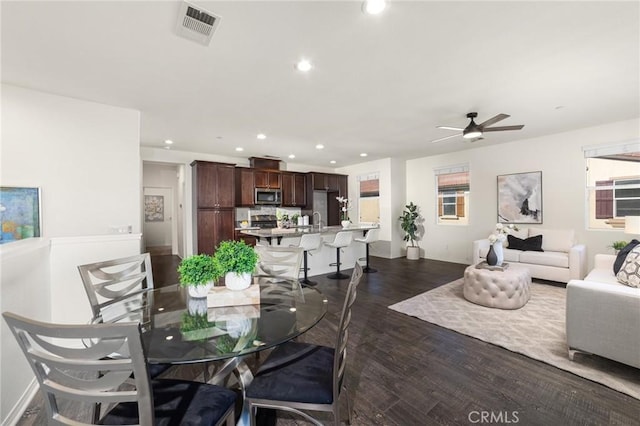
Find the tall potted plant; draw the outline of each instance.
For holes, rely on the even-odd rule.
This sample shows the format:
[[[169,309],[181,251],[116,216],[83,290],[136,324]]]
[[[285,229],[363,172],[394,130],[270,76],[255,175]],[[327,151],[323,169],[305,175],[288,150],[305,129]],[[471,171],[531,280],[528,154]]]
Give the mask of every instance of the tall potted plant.
[[[258,261],[258,256],[253,247],[248,245],[243,241],[230,241],[222,241],[216,250],[214,257],[219,264],[222,272],[225,276],[225,283],[226,287],[232,290],[242,290],[248,288],[251,283],[251,275],[255,269]]]
[[[180,286],[188,288],[190,297],[199,298],[206,297],[209,291],[214,284],[223,274],[219,264],[214,258],[205,254],[199,254],[184,258],[179,265],[177,270],[180,278]]]
[[[417,221],[419,217],[418,206],[411,202],[407,205],[405,205],[405,209],[402,214],[398,219],[400,221],[401,227],[405,234],[402,240],[409,242],[411,246],[407,246],[406,258],[410,260],[416,260],[420,258],[420,250],[416,240],[418,239],[417,232],[418,230]]]

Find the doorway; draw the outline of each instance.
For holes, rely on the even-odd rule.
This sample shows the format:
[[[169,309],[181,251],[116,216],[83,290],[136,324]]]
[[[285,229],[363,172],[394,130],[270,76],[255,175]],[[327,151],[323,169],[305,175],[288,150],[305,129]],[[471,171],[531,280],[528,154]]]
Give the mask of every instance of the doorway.
[[[177,255],[183,258],[184,252],[184,215],[182,209],[184,202],[184,165],[179,164],[155,163],[143,162],[143,228],[143,243],[145,252],[155,255]]]

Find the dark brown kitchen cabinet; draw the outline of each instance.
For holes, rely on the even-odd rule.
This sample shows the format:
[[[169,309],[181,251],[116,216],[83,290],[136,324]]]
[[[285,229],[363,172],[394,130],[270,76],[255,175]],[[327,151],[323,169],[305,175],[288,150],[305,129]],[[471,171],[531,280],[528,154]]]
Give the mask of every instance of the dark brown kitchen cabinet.
[[[197,208],[231,208],[235,207],[235,195],[234,191],[235,165],[231,164],[199,161],[193,161],[192,165],[195,199]]]
[[[215,248],[219,245],[221,241],[229,240],[233,240],[235,236],[235,210],[231,209],[199,209],[197,213],[197,236],[198,254],[207,254],[211,255],[215,253]]]
[[[254,205],[255,186],[254,185],[254,170],[250,168],[241,168],[239,167],[235,169],[235,175],[236,207],[250,207]]]
[[[193,207],[195,252],[200,253],[212,254],[222,240],[234,240],[235,218],[235,165],[231,164],[200,161],[191,162],[192,168]]]
[[[290,173],[282,172],[282,206],[293,207],[302,207],[306,206],[306,175],[302,173]]]
[[[338,191],[340,196],[343,197],[348,198],[348,176],[344,175],[337,175],[338,183]]]
[[[312,180],[312,186],[313,190],[332,192],[339,192],[338,178],[340,175],[333,174],[312,172],[308,174]]]
[[[279,172],[263,170],[254,170],[254,183],[256,188],[260,188],[277,189],[281,188],[281,173]]]

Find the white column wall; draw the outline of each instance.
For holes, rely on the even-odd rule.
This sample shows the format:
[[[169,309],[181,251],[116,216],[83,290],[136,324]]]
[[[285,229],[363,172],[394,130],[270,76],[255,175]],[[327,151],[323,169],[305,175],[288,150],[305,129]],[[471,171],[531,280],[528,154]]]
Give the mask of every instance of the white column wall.
[[[96,260],[139,253],[141,217],[141,164],[139,146],[139,112],[2,84],[2,134],[0,183],[5,186],[39,186],[42,190],[43,239],[31,239],[0,246],[0,308],[29,317],[47,321],[86,322],[88,305],[76,267],[87,259]],[[24,409],[33,388],[33,375],[4,321],[0,327],[1,352],[0,389],[1,393],[0,418],[3,424],[12,424]],[[107,235],[113,228],[130,227],[133,234]],[[122,245],[116,242],[116,249],[100,237],[128,240]],[[63,249],[60,244],[50,244],[52,236],[55,241],[66,241]],[[87,245],[82,241],[91,236],[94,244]]]
[[[499,145],[483,146],[478,142],[479,147],[458,152],[406,161],[407,200],[419,205],[425,218],[426,237],[420,245],[426,250],[422,257],[470,264],[472,240],[488,237],[497,221],[497,175],[535,171],[542,171],[543,223],[539,225],[522,225],[552,229],[574,229],[579,242],[587,245],[589,264],[591,269],[594,254],[611,252],[607,247],[613,240],[628,240],[630,236],[626,235],[620,230],[587,230],[586,219],[585,162],[582,147],[600,144],[605,145],[639,138],[640,120],[636,119]],[[435,180],[433,170],[440,167],[468,162],[470,171],[470,217],[468,226],[436,225],[436,211]]]

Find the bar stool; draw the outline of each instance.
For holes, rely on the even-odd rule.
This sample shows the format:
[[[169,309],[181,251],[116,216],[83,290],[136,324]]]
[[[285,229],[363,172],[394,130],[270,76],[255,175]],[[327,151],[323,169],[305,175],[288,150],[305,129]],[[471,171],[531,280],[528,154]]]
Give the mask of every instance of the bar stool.
[[[366,248],[366,258],[361,258],[358,260],[362,260],[366,259],[366,265],[363,269],[363,272],[368,273],[374,273],[378,270],[369,267],[369,244],[373,243],[379,240],[379,229],[371,229],[367,231],[366,235],[362,238],[354,238],[354,241],[364,243]]]
[[[313,234],[302,234],[298,247],[303,248],[303,264],[304,278],[300,279],[300,283],[312,286],[318,284],[308,279],[308,252],[313,250],[317,250],[321,245],[322,241],[320,232]]]
[[[346,279],[350,276],[342,273],[341,274],[340,267],[341,264],[340,259],[340,249],[350,245],[352,241],[352,231],[339,231],[332,242],[324,242],[324,244],[330,247],[336,248],[337,258],[336,266],[337,268],[336,273],[328,275],[327,278],[332,279]]]

